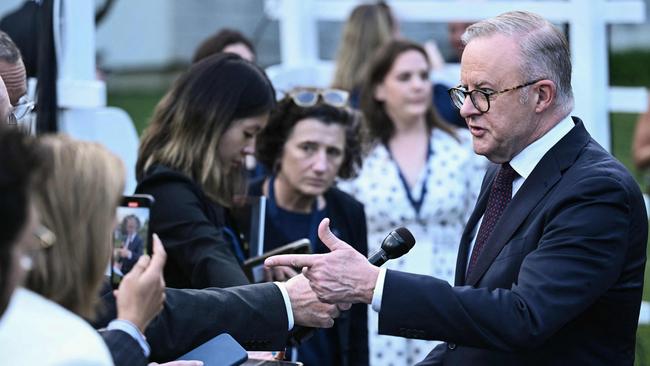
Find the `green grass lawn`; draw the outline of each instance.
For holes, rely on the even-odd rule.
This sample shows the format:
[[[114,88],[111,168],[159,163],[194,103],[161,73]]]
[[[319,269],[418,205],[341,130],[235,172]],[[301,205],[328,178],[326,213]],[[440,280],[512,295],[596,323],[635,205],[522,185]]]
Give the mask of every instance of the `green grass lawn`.
[[[631,156],[631,144],[637,115],[633,114],[613,114],[611,123],[612,129],[612,147],[613,153],[635,176],[639,183],[641,174],[633,167]],[[650,365],[650,325],[644,325],[639,327],[637,334],[636,365]],[[650,270],[646,269],[643,300],[650,301]]]
[[[140,91],[136,92],[109,93],[107,105],[118,107],[124,110],[130,115],[139,134],[139,136],[147,125],[155,106],[164,94],[164,91]]]
[[[641,86],[650,87],[650,69],[648,65],[650,61],[650,50],[637,50],[627,52],[610,54],[610,79],[612,85],[627,86]],[[640,174],[633,166],[631,156],[631,144],[635,123],[637,116],[632,114],[612,114],[612,150],[614,155],[627,166],[640,183]],[[650,365],[650,325],[639,326],[637,337],[637,351],[636,365]],[[646,269],[643,300],[650,301],[650,270]]]

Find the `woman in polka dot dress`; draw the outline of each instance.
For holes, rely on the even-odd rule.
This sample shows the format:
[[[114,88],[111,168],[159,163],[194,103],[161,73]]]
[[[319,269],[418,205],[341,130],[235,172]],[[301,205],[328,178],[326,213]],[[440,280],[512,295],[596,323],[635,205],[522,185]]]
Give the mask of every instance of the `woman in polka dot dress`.
[[[361,95],[361,109],[366,120],[369,149],[359,176],[352,181],[340,182],[339,186],[364,204],[367,220],[369,254],[377,249],[387,233],[399,226],[406,226],[416,238],[416,245],[406,256],[389,262],[385,266],[391,269],[434,276],[453,283],[458,245],[466,221],[474,205],[487,161],[472,152],[471,138],[467,130],[458,130],[441,121],[433,111],[429,73],[430,64],[421,46],[405,40],[396,40],[388,44],[377,53],[370,66],[368,76]],[[369,341],[371,365],[411,365],[423,359],[433,346],[433,342],[377,335],[378,319],[376,311],[369,310]]]

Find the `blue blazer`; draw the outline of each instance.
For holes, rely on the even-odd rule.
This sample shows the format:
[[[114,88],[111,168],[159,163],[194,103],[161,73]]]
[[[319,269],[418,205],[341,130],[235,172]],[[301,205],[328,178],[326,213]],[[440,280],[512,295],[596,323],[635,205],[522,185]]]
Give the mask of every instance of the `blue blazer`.
[[[648,228],[644,203],[638,186],[625,168],[590,137],[580,120],[574,119],[576,126],[544,156],[512,200],[495,228],[470,276],[466,278],[465,273],[472,233],[486,206],[487,197],[498,167],[492,167],[486,174],[478,201],[461,239],[454,287],[435,278],[390,271],[386,275],[379,325],[380,333],[416,338],[447,341],[434,349],[421,364],[428,365],[632,365],[634,361],[635,339],[642,293]]]

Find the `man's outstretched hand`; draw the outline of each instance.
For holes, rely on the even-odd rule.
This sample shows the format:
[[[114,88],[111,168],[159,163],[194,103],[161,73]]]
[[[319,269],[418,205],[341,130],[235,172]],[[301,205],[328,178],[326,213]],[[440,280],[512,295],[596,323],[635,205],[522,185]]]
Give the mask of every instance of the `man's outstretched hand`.
[[[298,254],[274,256],[266,259],[265,267],[285,266],[302,267],[303,274],[309,281],[310,286],[320,301],[327,303],[371,303],[375,285],[380,269],[371,265],[365,257],[349,245],[335,236],[329,228],[329,219],[325,218],[321,222],[318,229],[318,235],[322,242],[330,249],[330,253],[322,254],[304,255]]]

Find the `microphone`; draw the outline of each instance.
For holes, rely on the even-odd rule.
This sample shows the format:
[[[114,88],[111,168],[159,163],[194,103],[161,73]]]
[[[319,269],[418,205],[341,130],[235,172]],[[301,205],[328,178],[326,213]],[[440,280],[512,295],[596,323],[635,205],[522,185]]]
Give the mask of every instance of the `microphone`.
[[[415,239],[410,231],[404,227],[400,227],[390,232],[382,242],[380,249],[371,255],[368,259],[370,263],[376,266],[380,266],[390,259],[395,259],[400,257],[412,249],[415,244]]]
[[[384,239],[379,249],[368,258],[369,263],[375,266],[380,266],[390,259],[397,259],[411,250],[415,244],[415,239],[411,232],[404,227],[400,227],[390,232]],[[289,343],[293,346],[298,346],[304,341],[313,335],[314,329],[310,327],[296,326],[290,338]]]

